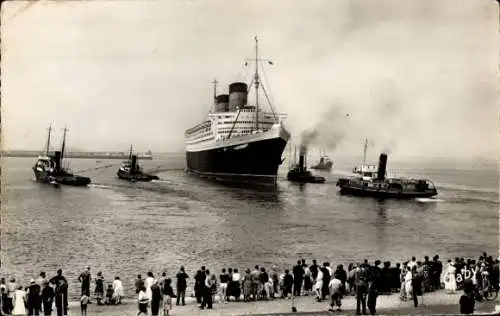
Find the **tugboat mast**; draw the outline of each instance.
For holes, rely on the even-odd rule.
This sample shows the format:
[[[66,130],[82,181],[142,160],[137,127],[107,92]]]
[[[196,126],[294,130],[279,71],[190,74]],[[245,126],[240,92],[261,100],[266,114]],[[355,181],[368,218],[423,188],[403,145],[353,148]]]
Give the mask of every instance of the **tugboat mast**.
[[[366,156],[368,144],[368,139],[365,139],[363,154],[362,165],[365,165],[366,161]]]
[[[258,131],[259,125],[259,117],[258,119],[259,111],[259,105],[258,101],[259,101],[258,95],[258,91],[260,82],[259,83],[258,64],[259,60],[258,59],[258,39],[256,35],[255,38],[255,72],[254,81],[256,93],[256,113],[255,117],[256,121],[256,131]]]
[[[66,132],[69,130],[65,127],[63,130],[63,140],[61,150],[61,166],[62,164],[63,158],[64,156],[65,144]]]
[[[132,152],[133,146],[131,143],[130,147],[129,158],[130,161],[132,157]]]
[[[47,158],[49,156],[50,144],[51,132],[52,128],[50,124],[48,130],[48,136],[46,148],[46,154]]]

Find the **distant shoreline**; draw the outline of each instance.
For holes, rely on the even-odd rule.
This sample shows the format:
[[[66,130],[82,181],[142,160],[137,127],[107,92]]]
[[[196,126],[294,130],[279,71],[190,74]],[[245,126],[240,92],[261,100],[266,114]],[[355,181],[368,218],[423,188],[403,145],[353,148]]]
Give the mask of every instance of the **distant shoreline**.
[[[405,162],[423,161],[428,162],[439,162],[476,163],[494,163],[498,164],[498,160],[496,158],[477,156],[479,157],[444,157],[422,156],[409,157],[407,156],[389,155],[390,161]],[[129,155],[129,152],[109,151],[79,151],[77,152],[67,152],[64,157],[71,158],[96,159],[127,159]],[[5,150],[0,152],[0,156],[7,157],[30,158],[36,158],[42,154],[42,152],[38,150],[15,150]],[[185,151],[176,151],[174,152],[155,152],[154,154],[144,153],[139,153],[138,155],[139,159],[146,160],[151,160],[153,156],[176,155],[185,155]],[[361,157],[346,155],[330,155],[330,157],[336,161],[348,161],[352,160],[357,161]],[[307,156],[316,157],[311,151]],[[289,156],[284,151],[283,156]]]
[[[128,159],[129,155],[128,153],[114,152],[69,152],[65,154],[65,158],[72,158],[95,159]],[[30,158],[36,158],[42,154],[44,154],[36,151],[5,151],[1,153],[1,157],[7,157]],[[142,160],[152,160],[153,157],[152,154],[138,154],[138,158]],[[48,153],[53,155],[53,152]]]

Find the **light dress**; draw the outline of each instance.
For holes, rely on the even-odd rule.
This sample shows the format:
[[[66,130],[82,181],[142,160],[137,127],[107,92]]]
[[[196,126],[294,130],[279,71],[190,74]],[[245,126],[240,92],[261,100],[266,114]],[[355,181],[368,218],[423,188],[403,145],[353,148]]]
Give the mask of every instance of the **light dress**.
[[[27,315],[27,312],[25,304],[26,300],[26,292],[18,289],[14,292],[13,299],[13,306],[12,315]]]

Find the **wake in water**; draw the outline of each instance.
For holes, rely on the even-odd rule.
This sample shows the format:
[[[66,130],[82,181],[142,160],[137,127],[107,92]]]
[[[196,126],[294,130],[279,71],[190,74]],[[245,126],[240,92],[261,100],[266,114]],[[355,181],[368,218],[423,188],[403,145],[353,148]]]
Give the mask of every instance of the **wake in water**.
[[[414,200],[421,203],[430,203],[445,202],[445,200],[436,198],[415,198]]]

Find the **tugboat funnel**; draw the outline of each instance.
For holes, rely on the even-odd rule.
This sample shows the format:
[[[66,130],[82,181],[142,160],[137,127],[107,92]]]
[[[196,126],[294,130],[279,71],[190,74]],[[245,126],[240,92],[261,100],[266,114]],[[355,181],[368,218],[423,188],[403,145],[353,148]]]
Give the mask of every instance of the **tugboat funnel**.
[[[379,164],[377,174],[378,172],[377,176],[378,180],[385,180],[385,176],[386,172],[388,155],[384,153],[381,153],[379,159]]]
[[[54,154],[55,168],[58,172],[60,170],[61,166],[61,151],[55,151]]]
[[[305,146],[301,145],[300,149],[299,158],[299,170],[302,172],[304,170],[305,162],[306,149]]]
[[[137,161],[137,155],[132,155],[131,160],[131,171],[134,172],[136,171]]]

